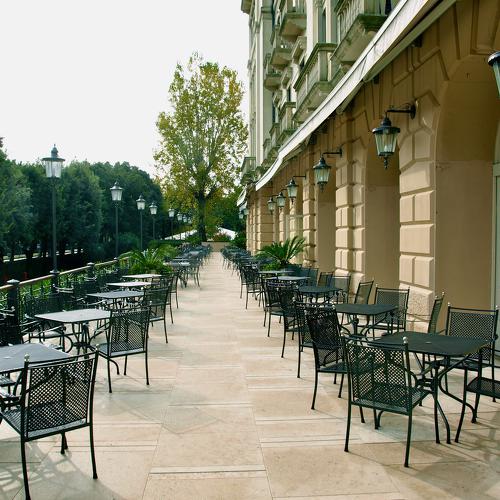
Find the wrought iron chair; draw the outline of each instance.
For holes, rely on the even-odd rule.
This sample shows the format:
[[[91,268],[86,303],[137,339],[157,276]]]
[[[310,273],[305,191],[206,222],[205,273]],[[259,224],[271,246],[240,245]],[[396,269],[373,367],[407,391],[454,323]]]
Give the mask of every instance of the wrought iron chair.
[[[457,441],[464,416],[466,405],[472,410],[472,422],[476,422],[480,396],[483,390],[487,389],[487,381],[483,387],[477,385],[482,377],[482,369],[487,366],[491,369],[493,389],[495,377],[495,342],[497,338],[498,309],[490,310],[459,308],[448,306],[445,335],[464,338],[479,338],[485,341],[486,347],[462,361],[452,359],[446,360],[455,367],[464,371],[464,394],[468,385],[468,372],[474,372],[478,374],[470,384],[470,391],[476,393],[476,398],[474,406],[463,403],[462,412],[456,439]],[[495,402],[497,392],[492,390],[491,395]],[[466,399],[461,400],[449,394],[453,398],[461,402]],[[448,382],[446,376],[445,381],[448,390]]]
[[[112,393],[110,363],[115,364],[119,375],[119,367],[114,359],[125,356],[124,375],[126,374],[128,356],[140,354],[145,354],[146,385],[149,385],[148,364],[148,334],[150,319],[150,308],[125,309],[117,311],[112,311],[108,327],[105,332],[106,339],[106,343],[100,343],[96,345],[99,355],[107,360],[108,384],[109,392]]]
[[[267,336],[270,336],[271,317],[275,316],[279,317],[280,321],[283,316],[283,312],[281,308],[279,293],[280,288],[287,285],[276,279],[266,279],[264,282],[264,327],[267,319],[268,323],[268,327]]]
[[[287,333],[291,333],[293,341],[295,332],[298,331],[295,313],[295,307],[294,305],[297,293],[296,288],[292,285],[289,284],[278,287],[278,292],[279,302],[282,313],[283,323],[283,343],[281,357],[284,358],[284,353]]]
[[[413,409],[428,395],[434,395],[432,391],[423,386],[411,368],[407,343],[400,347],[370,344],[364,340],[349,338],[342,338],[347,366],[349,398],[347,425],[345,441],[345,451],[348,452],[352,407],[369,408],[373,409],[375,428],[379,428],[382,413],[389,412],[408,416],[406,447],[404,466],[408,468],[411,439]],[[437,417],[435,417],[436,440],[437,438]]]
[[[369,299],[373,285],[374,281],[359,282],[354,299],[355,304],[369,304]]]
[[[243,266],[241,270],[242,272],[243,282],[246,291],[246,295],[245,308],[248,309],[248,298],[250,294],[256,298],[261,292],[261,286],[260,279],[258,271],[251,266]]]
[[[330,286],[333,278],[334,274],[333,272],[320,272],[317,284],[319,286]]]
[[[349,275],[344,275],[338,276],[334,275],[331,281],[331,285],[340,290],[335,294],[337,302],[348,302],[349,296],[351,276]]]
[[[151,324],[158,321],[162,321],[164,326],[164,331],[166,343],[168,343],[167,329],[166,324],[166,312],[169,302],[171,307],[170,292],[172,280],[166,287],[154,287],[147,289],[145,289],[143,299],[143,307],[149,307],[151,311],[150,319],[149,320]],[[172,311],[170,309],[171,319],[173,324]]]
[[[328,373],[334,375],[334,383],[336,383],[337,374],[341,374],[341,380],[338,397],[341,397],[344,377],[346,370],[345,358],[341,339],[340,326],[336,312],[334,308],[329,307],[318,310],[310,310],[306,317],[309,333],[312,341],[315,363],[315,381],[313,397],[311,409],[315,409],[315,403],[317,392],[319,373]]]
[[[397,306],[397,308],[391,317],[390,322],[388,316],[385,314],[375,315],[371,327],[373,336],[375,336],[375,330],[381,330],[386,331],[390,327],[394,328],[395,327],[399,330],[406,330],[406,319],[409,295],[409,289],[398,289],[382,288],[376,287],[374,303],[388,305]]]
[[[65,433],[85,427],[89,427],[91,457],[94,480],[97,476],[93,435],[93,400],[97,361],[97,353],[71,357],[58,362],[41,362],[31,363],[27,359],[20,377],[20,389],[18,396],[6,393],[0,398],[0,418],[10,425],[20,436],[21,452],[25,497],[30,499],[25,445],[27,442],[54,435],[60,434],[62,438],[61,449],[63,455],[68,447]]]

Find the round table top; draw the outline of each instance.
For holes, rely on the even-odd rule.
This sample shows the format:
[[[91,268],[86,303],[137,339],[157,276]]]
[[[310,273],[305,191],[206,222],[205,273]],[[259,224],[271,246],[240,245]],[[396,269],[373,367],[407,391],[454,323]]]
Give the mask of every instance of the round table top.
[[[283,281],[297,282],[300,281],[306,281],[310,278],[309,277],[299,276],[280,276],[279,275],[278,280]]]
[[[132,279],[143,280],[157,278],[162,276],[160,274],[148,273],[144,273],[142,274],[141,274],[124,275],[123,278]]]
[[[335,287],[329,286],[300,286],[298,289],[300,293],[307,294],[324,294],[336,292],[340,289]]]
[[[107,283],[107,285],[112,286],[125,288],[140,287],[150,286],[150,283],[145,281],[130,281],[126,282],[117,282]]]
[[[280,274],[289,274],[293,272],[292,270],[280,269],[282,270],[261,270],[260,269],[259,274],[279,275]]]

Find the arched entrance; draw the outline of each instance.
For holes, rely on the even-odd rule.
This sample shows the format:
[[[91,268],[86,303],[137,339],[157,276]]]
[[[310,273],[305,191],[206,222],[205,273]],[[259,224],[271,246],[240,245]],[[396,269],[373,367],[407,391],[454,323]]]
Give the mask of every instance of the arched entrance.
[[[493,239],[492,234],[493,208],[493,163],[499,115],[497,90],[488,66],[482,57],[475,56],[464,60],[447,84],[444,92],[437,131],[436,148],[436,292],[445,291],[447,300],[455,306],[489,308],[492,302],[492,285]]]

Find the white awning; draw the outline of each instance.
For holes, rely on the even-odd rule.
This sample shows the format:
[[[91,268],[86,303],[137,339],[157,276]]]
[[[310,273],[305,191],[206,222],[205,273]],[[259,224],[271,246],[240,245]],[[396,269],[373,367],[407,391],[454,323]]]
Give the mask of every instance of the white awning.
[[[452,5],[457,0],[445,0],[441,2],[432,14],[425,19],[425,23],[420,26],[409,35],[410,30],[437,4],[439,0],[401,0],[396,6],[382,26],[357,60],[332,91],[311,115],[295,132],[281,148],[274,163],[258,181],[254,189],[259,190],[269,182],[282,165],[283,161],[325,121],[328,117],[338,109],[343,110],[356,94],[364,83],[370,80],[387,65],[422,32],[426,29]]]

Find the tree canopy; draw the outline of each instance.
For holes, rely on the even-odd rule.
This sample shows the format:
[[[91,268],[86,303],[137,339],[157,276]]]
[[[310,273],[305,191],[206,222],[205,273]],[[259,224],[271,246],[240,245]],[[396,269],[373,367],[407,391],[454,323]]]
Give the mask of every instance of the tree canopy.
[[[185,68],[178,64],[169,90],[169,94],[172,111],[160,113],[157,122],[157,128],[161,138],[159,147],[155,154],[160,179],[167,198],[183,210],[190,209],[194,211],[198,233],[203,240],[207,240],[207,227],[210,223],[210,213],[215,201],[233,191],[240,172],[241,159],[246,147],[247,131],[240,108],[243,93],[243,89],[235,71],[211,62],[204,61],[198,54],[194,54],[189,60]]]

